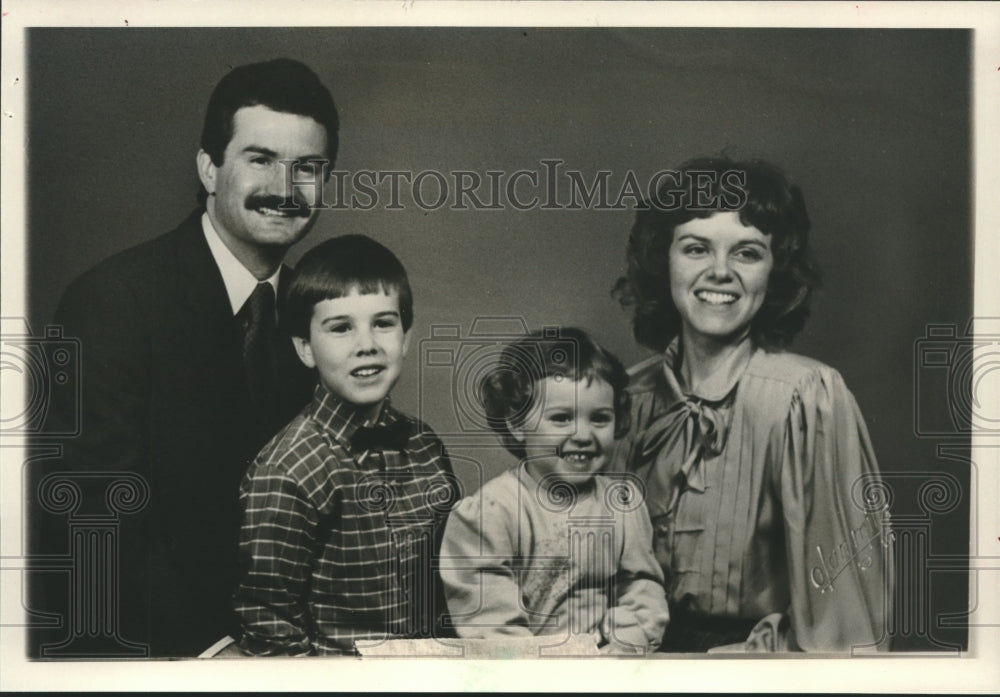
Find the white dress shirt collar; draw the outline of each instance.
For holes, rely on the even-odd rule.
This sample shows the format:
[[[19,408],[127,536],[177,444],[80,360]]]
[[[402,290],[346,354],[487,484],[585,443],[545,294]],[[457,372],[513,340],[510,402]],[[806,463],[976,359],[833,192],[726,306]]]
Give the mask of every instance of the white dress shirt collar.
[[[206,212],[202,217],[202,228],[213,257],[222,275],[234,316],[238,313],[257,286],[258,281],[235,256],[220,238]],[[278,269],[271,277],[265,280],[272,285],[277,296],[279,275],[281,270],[280,265]]]

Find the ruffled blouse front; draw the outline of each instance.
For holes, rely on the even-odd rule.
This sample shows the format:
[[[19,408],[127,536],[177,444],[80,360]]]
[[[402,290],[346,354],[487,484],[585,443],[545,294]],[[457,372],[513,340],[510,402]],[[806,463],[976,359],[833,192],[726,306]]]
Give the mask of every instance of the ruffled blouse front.
[[[837,371],[816,361],[789,353],[769,353],[745,343],[709,388],[690,392],[680,382],[677,341],[662,356],[646,361],[632,371],[633,414],[630,434],[618,444],[614,468],[637,474],[646,486],[646,501],[654,529],[654,551],[665,572],[670,606],[695,616],[757,621],[775,613],[788,616],[789,645],[807,650],[844,650],[860,646],[886,648],[884,633],[891,587],[889,555],[892,539],[875,456],[858,406]]]

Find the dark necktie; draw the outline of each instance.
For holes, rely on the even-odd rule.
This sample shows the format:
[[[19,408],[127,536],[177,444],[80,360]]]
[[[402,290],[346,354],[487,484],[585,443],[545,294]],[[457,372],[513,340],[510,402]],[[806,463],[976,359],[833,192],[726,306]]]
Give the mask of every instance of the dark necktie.
[[[412,432],[412,425],[407,421],[401,420],[389,425],[369,427],[362,426],[355,431],[351,438],[351,448],[358,453],[370,450],[387,451],[385,450],[400,451],[405,449]]]
[[[243,333],[243,359],[251,394],[265,419],[269,419],[274,407],[275,358],[274,353],[275,309],[275,296],[273,286],[266,282],[260,282],[257,286],[241,310]]]

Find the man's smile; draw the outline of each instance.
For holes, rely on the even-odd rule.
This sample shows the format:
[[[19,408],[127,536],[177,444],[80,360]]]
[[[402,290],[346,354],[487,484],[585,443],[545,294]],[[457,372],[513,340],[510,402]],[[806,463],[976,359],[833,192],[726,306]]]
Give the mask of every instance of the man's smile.
[[[245,208],[264,216],[279,218],[308,217],[311,212],[309,207],[296,199],[288,200],[279,196],[249,196],[245,202]]]

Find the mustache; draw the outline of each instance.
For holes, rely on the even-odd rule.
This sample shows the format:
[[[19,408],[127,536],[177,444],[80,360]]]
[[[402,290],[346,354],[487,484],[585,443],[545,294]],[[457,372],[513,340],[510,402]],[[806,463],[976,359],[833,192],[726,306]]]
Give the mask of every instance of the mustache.
[[[255,210],[259,208],[267,208],[279,210],[290,215],[300,217],[308,217],[311,213],[311,209],[309,205],[294,195],[288,198],[276,195],[251,195],[246,198],[244,205],[247,210]]]

